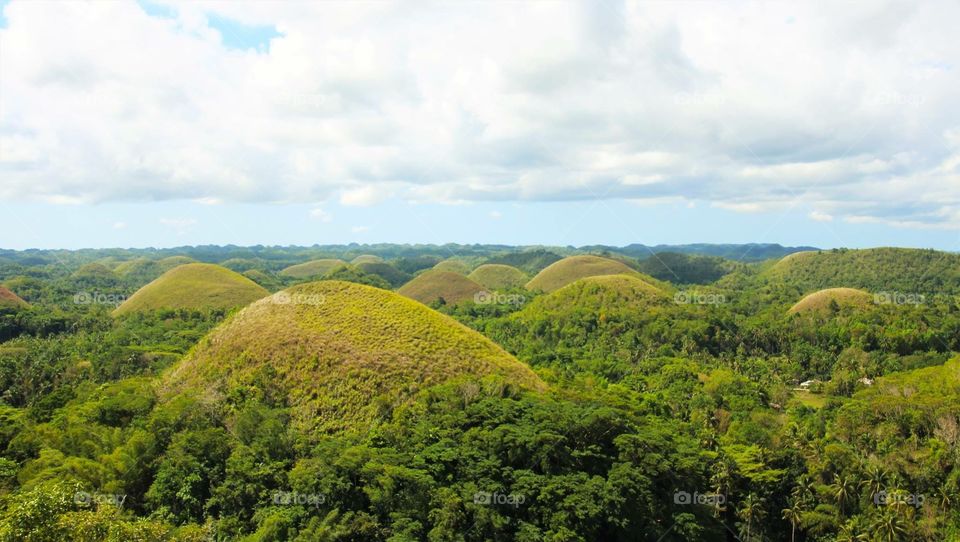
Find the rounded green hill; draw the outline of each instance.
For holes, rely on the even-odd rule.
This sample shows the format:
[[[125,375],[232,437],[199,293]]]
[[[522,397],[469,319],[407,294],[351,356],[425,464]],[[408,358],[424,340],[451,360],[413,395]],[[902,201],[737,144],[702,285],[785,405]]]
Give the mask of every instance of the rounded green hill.
[[[436,264],[432,270],[458,273],[465,276],[470,273],[471,267],[465,262],[459,259],[449,258],[451,259],[444,260]]]
[[[810,292],[826,288],[841,287],[859,288],[874,292],[895,292],[932,295],[940,294],[949,295],[960,294],[960,254],[922,249],[888,248],[868,249],[842,249],[802,252],[788,255],[760,274],[758,278],[775,288],[788,287]]]
[[[621,274],[617,275],[606,275],[583,278],[537,299],[531,304],[530,311],[570,311],[584,309],[608,309],[613,308],[635,310],[648,306],[667,302],[671,299],[664,290],[632,274]]]
[[[392,264],[385,262],[361,262],[355,266],[362,272],[379,276],[388,282],[393,289],[409,281],[412,276],[398,269]]]
[[[191,263],[195,263],[196,260],[186,256],[176,255],[157,260],[157,264],[160,269],[165,272],[175,267]]]
[[[321,277],[333,270],[348,264],[344,261],[339,259],[318,259],[290,266],[280,271],[280,275],[288,277],[301,279],[315,277]]]
[[[468,275],[468,278],[488,289],[506,289],[523,287],[529,279],[523,272],[516,268],[508,265],[500,264],[485,264],[478,267]]]
[[[350,263],[354,265],[373,263],[380,263],[384,262],[383,258],[375,255],[364,254],[356,257],[352,259]]]
[[[817,313],[830,312],[833,307],[840,309],[846,308],[855,309],[867,309],[873,306],[874,299],[873,295],[865,291],[851,288],[831,288],[818,291],[807,295],[788,310],[788,314],[805,313]]]
[[[118,316],[130,313],[155,310],[164,308],[207,309],[225,309],[243,306],[268,295],[268,291],[251,280],[231,270],[213,264],[193,263],[175,267],[139,290],[116,309],[113,315]]]
[[[116,279],[117,277],[116,273],[111,269],[102,263],[94,262],[83,265],[71,274],[71,278],[78,279],[100,279],[107,280]]]
[[[160,394],[165,397],[184,392],[218,400],[236,388],[270,386],[291,404],[296,422],[307,430],[336,431],[350,428],[360,430],[384,414],[384,410],[402,404],[424,387],[465,377],[475,379],[498,374],[511,384],[538,391],[545,387],[535,373],[491,341],[450,318],[395,293],[363,285],[338,281],[322,281],[299,285],[252,304],[218,327],[164,376]]]
[[[583,278],[595,276],[624,274],[637,276],[653,284],[660,284],[656,280],[643,275],[621,262],[593,255],[578,255],[565,258],[554,263],[544,269],[528,282],[526,287],[531,290],[537,290],[549,293]]]
[[[6,287],[0,285],[0,309],[9,309],[28,308],[29,304]]]
[[[474,299],[476,295],[485,289],[480,285],[459,273],[446,271],[430,270],[419,275],[400,288],[397,293],[428,305],[432,304],[442,299],[446,304],[455,304]]]

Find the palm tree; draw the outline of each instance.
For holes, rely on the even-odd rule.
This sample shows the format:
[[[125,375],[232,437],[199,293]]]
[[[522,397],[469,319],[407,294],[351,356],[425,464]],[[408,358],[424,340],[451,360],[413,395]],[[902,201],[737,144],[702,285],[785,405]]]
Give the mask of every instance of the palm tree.
[[[830,487],[832,494],[838,505],[840,515],[844,514],[845,507],[856,494],[856,482],[852,476],[843,476],[835,474],[833,483]]]
[[[795,499],[791,499],[789,507],[782,510],[782,518],[790,522],[791,526],[791,542],[795,542],[795,533],[797,525],[800,523],[803,512],[805,511],[801,502],[800,502]]]
[[[752,528],[753,522],[762,520],[765,515],[763,507],[764,499],[760,498],[755,493],[750,493],[744,501],[737,513],[740,519],[746,523],[746,533],[744,537],[744,542],[748,542],[752,540]]]
[[[805,503],[809,503],[814,500],[815,490],[815,485],[808,474],[804,473],[799,476],[796,484],[792,490],[791,495],[794,500]]]
[[[874,465],[867,469],[865,473],[865,479],[861,481],[861,487],[865,488],[870,493],[871,498],[885,489],[886,486],[887,474],[880,466]]]
[[[885,542],[896,542],[902,539],[905,535],[907,530],[900,518],[894,509],[888,507],[883,509],[880,515],[871,527],[879,539]]]
[[[860,523],[857,519],[850,519],[842,526],[837,536],[837,542],[863,542],[869,539],[869,534],[862,530]]]

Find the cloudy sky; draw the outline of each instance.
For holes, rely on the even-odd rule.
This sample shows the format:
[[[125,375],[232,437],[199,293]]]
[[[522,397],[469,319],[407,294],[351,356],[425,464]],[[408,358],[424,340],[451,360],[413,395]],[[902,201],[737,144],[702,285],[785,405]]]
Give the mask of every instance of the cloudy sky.
[[[960,250],[960,41],[955,38],[958,2],[787,3],[562,1],[548,2],[39,2],[2,0],[0,22],[0,248],[388,242],[606,243],[759,242],[829,246],[905,245]]]

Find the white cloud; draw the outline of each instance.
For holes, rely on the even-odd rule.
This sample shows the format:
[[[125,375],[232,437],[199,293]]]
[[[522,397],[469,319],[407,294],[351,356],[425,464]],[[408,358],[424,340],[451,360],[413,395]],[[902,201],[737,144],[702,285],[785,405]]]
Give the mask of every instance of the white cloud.
[[[820,222],[831,222],[835,218],[831,215],[817,210],[813,210],[815,211],[810,212],[808,216],[812,220]]]
[[[372,229],[368,226],[353,226],[350,230],[354,233],[364,233],[369,231]]]
[[[389,196],[384,186],[374,186],[370,185],[352,189],[346,190],[340,195],[340,204],[347,206],[354,206],[365,207],[373,205],[382,201]]]
[[[120,230],[126,229],[127,228],[127,224],[125,222],[119,221],[117,222],[116,222],[112,225],[113,229]]]
[[[499,220],[503,216],[501,212],[496,210],[489,212],[490,219],[491,218],[495,220]]]
[[[700,3],[596,2],[449,4],[429,10],[402,3],[342,3],[172,2],[175,18],[149,17],[136,2],[44,3],[14,0],[3,8],[8,27],[0,30],[0,201],[80,202],[186,200],[205,202],[322,202],[336,196],[344,206],[370,206],[390,198],[427,202],[594,200],[699,201],[740,212],[759,212],[801,202],[837,217],[872,217],[896,226],[960,227],[960,104],[954,98],[960,83],[960,42],[953,37],[960,7],[956,2],[819,4]],[[274,25],[282,35],[260,50],[227,49],[206,16],[213,13],[251,25]]]

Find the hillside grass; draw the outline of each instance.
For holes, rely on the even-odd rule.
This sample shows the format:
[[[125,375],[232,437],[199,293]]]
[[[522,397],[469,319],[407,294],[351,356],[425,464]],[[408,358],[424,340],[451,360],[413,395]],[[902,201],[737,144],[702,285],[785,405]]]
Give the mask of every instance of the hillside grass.
[[[383,263],[384,259],[379,256],[367,254],[363,254],[356,257],[349,262],[354,265],[366,264],[375,263]]]
[[[279,274],[286,277],[301,279],[317,277],[321,277],[333,270],[348,264],[344,260],[338,259],[318,259],[290,266],[282,270]]]
[[[376,275],[386,280],[392,288],[400,287],[411,279],[411,275],[400,270],[391,264],[386,262],[380,262],[363,262],[355,264],[358,269],[365,273]]]
[[[116,309],[113,314],[117,316],[163,308],[184,309],[225,309],[243,306],[269,295],[269,291],[248,278],[228,269],[212,264],[192,263],[175,267],[139,290]]]
[[[553,292],[580,279],[594,276],[611,275],[634,275],[651,284],[658,286],[663,286],[662,282],[638,272],[621,262],[603,257],[588,255],[578,255],[565,258],[552,264],[540,272],[526,284],[527,289],[534,291]]]
[[[420,389],[457,378],[477,379],[497,374],[510,384],[533,390],[544,390],[544,383],[527,367],[484,336],[419,303],[392,292],[358,284],[336,281],[322,281],[299,285],[252,304],[218,327],[164,376],[160,394],[168,398],[178,393],[199,394],[217,401],[232,390],[253,388],[284,398],[293,408],[297,424],[309,431],[334,431],[365,426],[412,398]]]
[[[462,260],[451,258],[437,263],[433,268],[434,271],[443,271],[457,273],[466,276],[471,272],[471,266]]]
[[[843,287],[863,289],[873,292],[896,292],[935,295],[939,294],[950,295],[960,294],[960,254],[921,249],[891,248],[870,249],[840,249],[816,252],[800,252],[785,257],[761,273],[758,277],[772,286],[783,285],[807,292],[830,288]]]
[[[816,313],[830,312],[832,308],[845,309],[868,309],[873,307],[873,295],[868,292],[852,288],[829,288],[809,294],[795,304],[788,310],[788,314],[817,312]]]
[[[6,287],[0,285],[0,308],[24,308],[29,307],[29,304]]]
[[[483,286],[458,273],[446,271],[431,270],[420,274],[397,290],[399,294],[428,305],[434,304],[442,299],[446,304],[456,304],[466,301],[473,300],[475,295],[484,290]]]
[[[523,287],[529,279],[527,275],[517,268],[508,265],[500,264],[485,264],[478,267],[469,274],[468,278],[488,289],[510,289]]]

